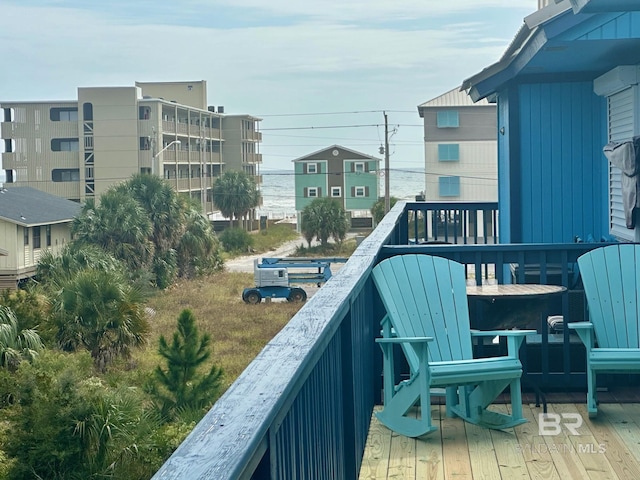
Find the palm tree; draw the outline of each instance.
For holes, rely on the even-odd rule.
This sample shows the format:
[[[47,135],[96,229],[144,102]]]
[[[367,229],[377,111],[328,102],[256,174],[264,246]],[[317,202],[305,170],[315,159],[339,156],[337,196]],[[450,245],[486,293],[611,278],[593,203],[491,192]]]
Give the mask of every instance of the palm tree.
[[[182,277],[192,277],[201,273],[209,272],[220,269],[223,263],[219,250],[219,241],[209,221],[199,212],[193,209],[187,212],[185,230],[176,248],[179,268],[179,275]]]
[[[18,321],[13,311],[6,306],[0,305],[0,366],[14,371],[22,360],[33,360],[44,347],[40,337],[34,329],[26,329],[19,332]]]
[[[150,238],[152,231],[152,226],[147,213],[132,196],[118,189],[110,189],[100,197],[100,205],[96,206],[94,201],[90,200],[84,205],[80,215],[73,220],[72,231],[76,242],[84,244],[97,244],[118,259],[124,261],[130,268],[135,270],[146,267],[150,264],[153,257],[154,246]]]
[[[301,230],[303,234],[308,241],[315,236],[323,246],[327,244],[329,238],[332,237],[339,243],[343,241],[348,230],[348,217],[346,212],[339,202],[333,199],[327,197],[316,199],[304,208],[302,212]]]
[[[155,175],[140,174],[134,176],[128,181],[115,188],[130,193],[148,214],[152,225],[152,238],[156,251],[165,252],[175,247],[184,230],[185,215],[189,208],[186,203],[169,184],[159,177]]]
[[[259,204],[259,194],[254,179],[244,172],[225,172],[216,182],[213,189],[213,201],[224,217],[230,218],[231,222],[235,219],[245,216],[248,212]]]
[[[148,326],[144,309],[144,294],[118,272],[87,269],[78,272],[73,276],[61,282],[58,294],[52,298],[54,321],[57,327],[57,340],[63,350],[74,351],[83,348],[89,350],[97,367],[102,370],[118,356],[129,357],[132,348],[144,344]]]

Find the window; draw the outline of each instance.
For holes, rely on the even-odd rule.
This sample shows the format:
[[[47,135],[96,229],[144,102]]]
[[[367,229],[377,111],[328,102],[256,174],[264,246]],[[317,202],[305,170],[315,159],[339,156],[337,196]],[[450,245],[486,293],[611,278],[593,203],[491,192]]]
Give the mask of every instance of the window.
[[[79,140],[76,138],[61,138],[57,139],[51,139],[51,151],[79,151]]]
[[[79,173],[79,169],[52,169],[52,182],[76,182],[80,181]]]
[[[147,106],[140,106],[139,109],[139,119],[142,120],[146,120],[150,118],[151,109]]]
[[[87,102],[83,104],[83,117],[84,121],[93,121],[93,108],[92,103],[88,102]]]
[[[23,229],[24,233],[24,246],[28,246],[29,244],[29,231],[28,227],[24,227]]]
[[[45,225],[46,246],[49,247],[51,246],[51,225]]]
[[[442,162],[455,161],[459,161],[459,144],[438,144],[438,161]]]
[[[459,127],[459,114],[457,110],[445,110],[437,112],[437,128],[455,128]]]
[[[341,187],[331,187],[331,197],[341,197]]]
[[[150,137],[146,136],[139,138],[140,144],[140,150],[150,150],[150,146],[151,142],[150,141]]]
[[[443,176],[439,178],[439,195],[442,197],[455,197],[460,195],[460,176]]]
[[[366,195],[366,188],[363,186],[356,186],[354,192],[354,196],[357,197],[365,197]]]
[[[307,197],[313,198],[317,198],[319,196],[318,193],[318,189],[315,187],[308,187],[307,190]]]
[[[364,162],[355,162],[354,165],[354,172],[359,173],[364,173],[365,171],[365,166]]]
[[[50,108],[50,121],[69,121],[78,122],[78,109],[73,107],[65,107],[61,108]]]
[[[38,227],[33,227],[33,245],[34,249],[37,249],[41,248],[41,227],[37,226]]]
[[[314,174],[318,173],[318,167],[317,163],[307,163],[306,166],[306,173],[310,174]]]

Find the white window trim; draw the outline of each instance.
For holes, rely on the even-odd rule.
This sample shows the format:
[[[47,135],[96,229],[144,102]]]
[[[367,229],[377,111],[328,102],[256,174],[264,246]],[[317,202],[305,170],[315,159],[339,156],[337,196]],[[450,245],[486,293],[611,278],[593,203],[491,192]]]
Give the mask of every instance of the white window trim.
[[[355,186],[354,197],[358,198],[362,198],[366,197],[366,187],[364,186]],[[360,192],[361,194],[358,193]]]
[[[335,198],[337,197],[341,197],[342,195],[342,191],[341,187],[331,187],[331,197]],[[334,194],[334,192],[337,192],[337,194]]]
[[[307,163],[307,173],[310,174],[314,174],[318,173],[318,164],[314,162],[315,163]],[[310,170],[314,169],[313,170],[313,171]]]
[[[318,188],[316,187],[308,187],[307,190],[307,196],[310,198],[318,198]]]
[[[357,173],[365,173],[365,163],[363,162],[354,162],[354,172]]]

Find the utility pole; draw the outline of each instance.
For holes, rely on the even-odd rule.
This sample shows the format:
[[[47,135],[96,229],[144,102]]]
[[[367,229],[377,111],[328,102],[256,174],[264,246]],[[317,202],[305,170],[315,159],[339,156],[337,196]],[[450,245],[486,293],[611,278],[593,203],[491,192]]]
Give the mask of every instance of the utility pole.
[[[390,189],[389,166],[389,154],[388,123],[387,114],[383,111],[384,118],[385,124],[385,147],[384,145],[385,163],[384,173],[385,181],[385,214],[389,212],[390,208]]]

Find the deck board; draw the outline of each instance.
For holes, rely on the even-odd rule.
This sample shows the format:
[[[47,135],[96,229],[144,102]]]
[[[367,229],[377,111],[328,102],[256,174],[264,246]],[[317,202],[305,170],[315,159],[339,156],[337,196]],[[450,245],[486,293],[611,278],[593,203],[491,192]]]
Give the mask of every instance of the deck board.
[[[489,430],[465,423],[460,418],[446,418],[444,405],[432,405],[432,417],[439,430],[422,439],[409,439],[390,432],[373,417],[360,474],[360,480],[410,479],[521,479],[640,479],[640,403],[604,403],[599,406],[599,416],[589,420],[584,403],[552,403],[547,407],[550,414],[579,413],[584,422],[576,431],[581,435],[574,435],[566,427],[557,435],[539,435],[538,416],[543,409],[532,404],[523,404],[525,416],[530,420],[527,424],[503,431]],[[508,405],[492,405],[496,410],[506,412]]]

